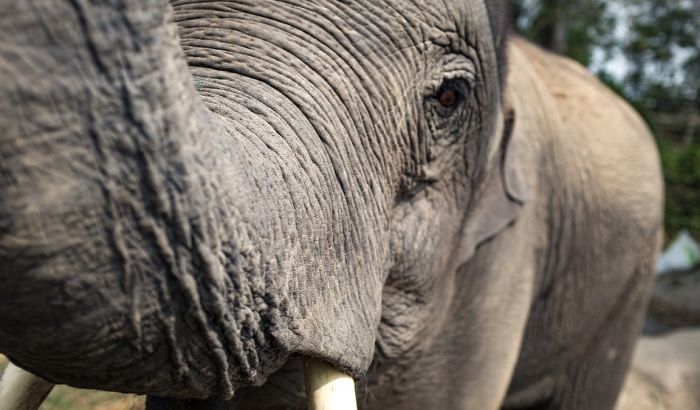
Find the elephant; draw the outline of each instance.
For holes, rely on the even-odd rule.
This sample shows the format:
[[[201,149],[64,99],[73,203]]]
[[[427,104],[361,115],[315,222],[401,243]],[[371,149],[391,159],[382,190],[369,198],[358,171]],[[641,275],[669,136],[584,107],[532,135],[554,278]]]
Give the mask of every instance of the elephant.
[[[631,108],[575,62],[550,53],[511,33],[506,0],[248,0],[226,1],[182,0],[5,0],[0,25],[0,249],[0,349],[14,364],[52,382],[80,387],[148,395],[147,408],[304,408],[303,362],[320,359],[356,380],[358,407],[366,409],[613,409],[641,328],[663,230],[663,186],[658,153],[651,132]]]

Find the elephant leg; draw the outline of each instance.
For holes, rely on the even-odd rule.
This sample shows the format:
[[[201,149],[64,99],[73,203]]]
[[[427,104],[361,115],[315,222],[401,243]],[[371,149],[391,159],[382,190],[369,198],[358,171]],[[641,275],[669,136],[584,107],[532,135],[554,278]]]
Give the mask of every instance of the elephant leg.
[[[558,368],[559,370],[540,376],[527,387],[508,397],[501,410],[613,410],[628,370],[635,344],[642,326],[653,280],[652,263],[648,262],[639,265],[620,294],[618,300],[607,312],[596,329],[584,339],[577,343],[572,341],[570,345],[573,350],[565,354],[566,359]]]
[[[650,265],[646,265],[633,275],[620,300],[608,314],[595,335],[589,339],[588,343],[565,369],[550,398],[538,408],[545,410],[563,409],[570,410],[613,410],[629,368],[635,345],[644,320],[653,277]]]

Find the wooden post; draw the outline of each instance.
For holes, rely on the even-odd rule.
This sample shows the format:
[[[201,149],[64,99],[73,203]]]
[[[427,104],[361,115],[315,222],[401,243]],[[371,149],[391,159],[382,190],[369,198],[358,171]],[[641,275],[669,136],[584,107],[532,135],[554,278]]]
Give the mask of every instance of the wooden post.
[[[354,381],[351,377],[339,371],[327,363],[316,359],[308,359],[304,361],[304,375],[306,390],[308,410],[357,410]]]
[[[53,384],[45,380],[10,363],[6,369],[0,381],[0,410],[37,410],[41,404],[53,387]]]

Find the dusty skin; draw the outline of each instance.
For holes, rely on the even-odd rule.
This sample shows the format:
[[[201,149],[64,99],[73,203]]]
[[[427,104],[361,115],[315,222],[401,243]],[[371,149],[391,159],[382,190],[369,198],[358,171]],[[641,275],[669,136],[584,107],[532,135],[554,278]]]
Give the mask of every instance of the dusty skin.
[[[305,408],[303,360],[320,359],[355,378],[360,409],[527,409],[608,410],[614,408],[642,323],[662,228],[663,189],[658,154],[652,137],[637,114],[579,65],[507,35],[506,1],[342,0],[197,1],[117,0],[111,2],[29,0],[3,2],[0,31],[0,351],[17,364],[52,382],[85,388],[146,394],[149,409]]]

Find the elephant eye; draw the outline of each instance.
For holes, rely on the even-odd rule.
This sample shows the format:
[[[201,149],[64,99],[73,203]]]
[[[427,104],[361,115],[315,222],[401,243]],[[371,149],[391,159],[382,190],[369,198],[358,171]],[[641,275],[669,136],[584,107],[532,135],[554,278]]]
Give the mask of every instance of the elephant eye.
[[[451,108],[457,105],[459,101],[460,97],[459,93],[455,90],[451,89],[443,89],[439,91],[438,99],[439,103],[445,108]]]
[[[442,115],[447,115],[452,113],[455,109],[464,99],[466,85],[464,81],[457,79],[452,79],[444,81],[438,91],[434,96],[434,99],[438,104]]]

